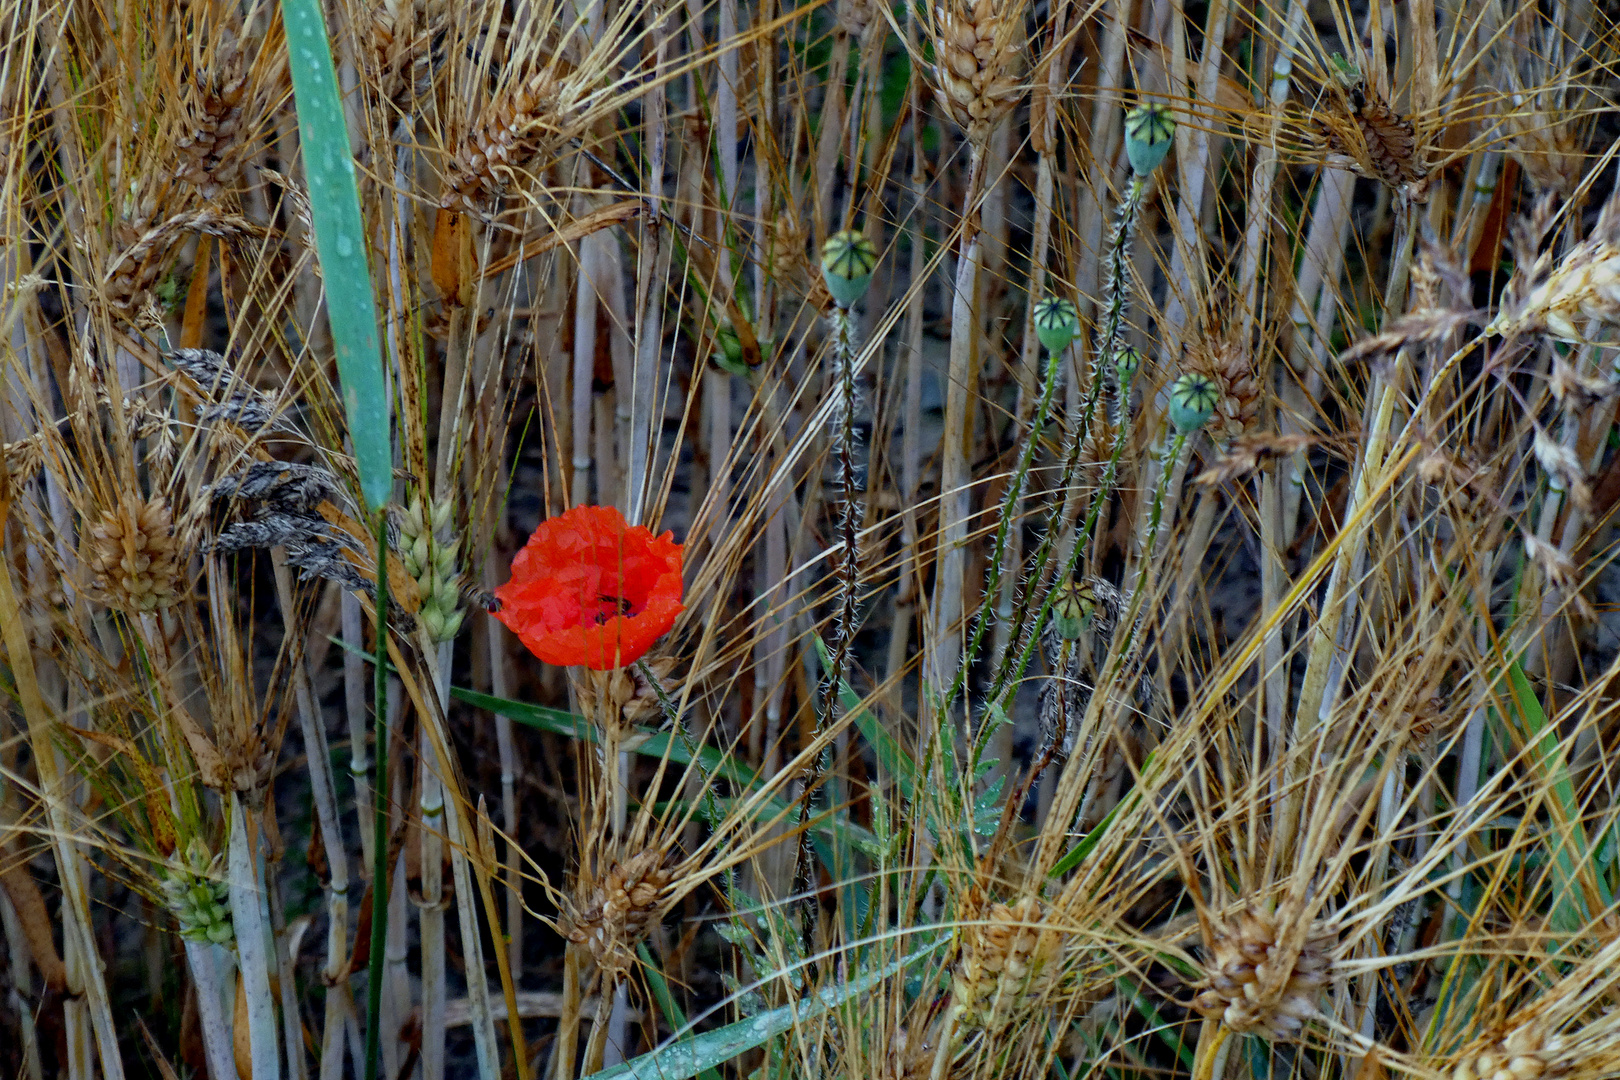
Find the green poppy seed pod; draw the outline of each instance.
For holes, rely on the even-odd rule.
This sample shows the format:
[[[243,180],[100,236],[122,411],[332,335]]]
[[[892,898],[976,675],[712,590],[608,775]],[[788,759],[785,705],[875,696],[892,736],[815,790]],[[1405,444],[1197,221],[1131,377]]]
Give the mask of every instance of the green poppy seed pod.
[[[1116,351],[1113,358],[1113,362],[1118,383],[1122,389],[1129,388],[1141,364],[1142,357],[1140,351],[1134,347],[1127,345]]]
[[[1168,415],[1171,424],[1183,435],[1189,434],[1201,427],[1210,417],[1220,397],[1220,392],[1213,379],[1201,373],[1189,372],[1179,376],[1171,386]]]
[[[1066,299],[1049,295],[1035,304],[1033,320],[1038,338],[1048,351],[1055,354],[1066,348],[1078,333],[1080,328],[1078,311],[1073,303]]]
[[[847,229],[830,236],[823,245],[821,264],[825,281],[829,291],[839,306],[847,309],[860,300],[867,290],[878,261],[878,253],[872,242],[862,233]]]
[[[1175,122],[1168,107],[1158,103],[1145,103],[1127,113],[1125,125],[1127,155],[1135,173],[1141,177],[1146,177],[1163,162],[1169,150],[1175,129]]]
[[[1058,596],[1052,608],[1055,630],[1060,638],[1070,641],[1077,641],[1084,636],[1095,608],[1096,599],[1093,591],[1089,585],[1082,582],[1066,582],[1058,586]]]

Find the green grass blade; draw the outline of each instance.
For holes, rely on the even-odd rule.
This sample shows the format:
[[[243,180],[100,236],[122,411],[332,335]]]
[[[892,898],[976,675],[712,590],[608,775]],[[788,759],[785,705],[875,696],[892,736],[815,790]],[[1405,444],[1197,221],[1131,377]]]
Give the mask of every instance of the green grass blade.
[[[865,976],[823,989],[802,1002],[790,1004],[737,1022],[690,1039],[683,1038],[684,1032],[676,1032],[675,1040],[637,1058],[594,1074],[599,1080],[688,1080],[760,1045],[809,1018],[819,1015],[871,990],[883,980],[929,956],[940,948],[944,940],[932,943]]]
[[[672,1030],[680,1031],[687,1027],[687,1017],[676,1001],[660,968],[654,961],[645,943],[637,943],[636,950],[643,966],[642,971],[651,992]],[[699,1080],[721,1080],[719,1073],[711,1068],[703,1070],[698,1074]]]
[[[313,226],[344,403],[363,497],[372,513],[390,501],[393,487],[390,412],[377,331],[377,320],[352,155],[320,0],[281,0]]]

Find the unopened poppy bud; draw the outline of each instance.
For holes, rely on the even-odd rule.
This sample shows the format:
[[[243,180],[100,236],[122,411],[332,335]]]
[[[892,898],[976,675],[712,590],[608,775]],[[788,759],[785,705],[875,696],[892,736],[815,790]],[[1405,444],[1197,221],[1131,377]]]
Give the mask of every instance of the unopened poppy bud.
[[[1184,435],[1189,434],[1201,427],[1211,416],[1220,396],[1220,392],[1213,379],[1201,373],[1189,372],[1178,377],[1171,387],[1168,415],[1170,422],[1178,432]]]
[[[1168,153],[1175,130],[1175,122],[1168,107],[1159,103],[1145,103],[1127,113],[1125,127],[1127,156],[1137,177],[1146,177],[1163,162]]]
[[[1049,296],[1036,303],[1033,315],[1033,320],[1038,338],[1048,351],[1055,354],[1067,348],[1079,331],[1079,316],[1075,305],[1069,300],[1053,296]]]
[[[1052,609],[1055,630],[1061,639],[1075,641],[1083,637],[1089,625],[1096,603],[1095,594],[1088,584],[1081,582],[1065,582],[1057,587],[1058,595]]]
[[[830,236],[823,245],[821,264],[825,281],[829,291],[839,306],[847,309],[860,300],[869,287],[878,259],[878,254],[871,240],[858,231],[846,230]]]
[[[1122,390],[1129,388],[1140,366],[1142,358],[1140,352],[1134,346],[1125,345],[1115,352],[1113,359],[1117,381]]]

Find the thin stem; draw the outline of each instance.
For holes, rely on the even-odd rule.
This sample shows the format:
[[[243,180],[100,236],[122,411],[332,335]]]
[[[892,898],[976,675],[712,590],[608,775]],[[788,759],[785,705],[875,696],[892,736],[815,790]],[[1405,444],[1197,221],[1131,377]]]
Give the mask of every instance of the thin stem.
[[[364,1080],[377,1080],[381,1039],[381,1008],[388,905],[388,816],[384,794],[387,789],[387,680],[388,664],[386,615],[388,608],[388,587],[386,513],[381,511],[376,518],[377,568],[375,595],[375,646],[373,700],[375,735],[374,753],[377,797],[375,802],[373,848],[378,860],[374,863],[371,936],[368,970],[367,1032]]]

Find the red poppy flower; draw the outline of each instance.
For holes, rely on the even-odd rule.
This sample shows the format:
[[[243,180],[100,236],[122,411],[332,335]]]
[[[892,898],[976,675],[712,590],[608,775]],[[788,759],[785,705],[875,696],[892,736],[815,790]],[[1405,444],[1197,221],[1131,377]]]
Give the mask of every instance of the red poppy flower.
[[[629,526],[616,508],[580,506],[543,522],[514,559],[511,580],[494,591],[503,606],[496,614],[541,661],[561,666],[584,665],[595,670],[612,670],[635,662],[671,627],[682,610],[682,548],[668,532],[657,538],[644,526]]]

